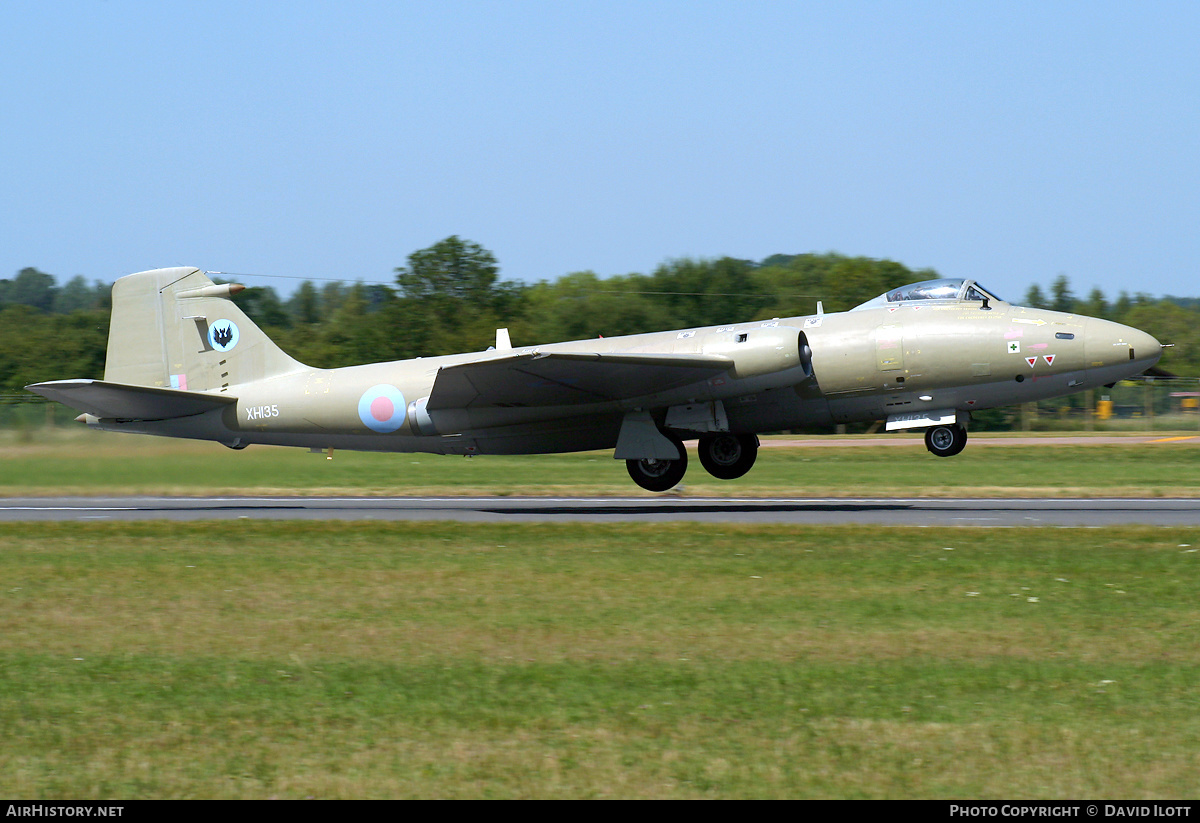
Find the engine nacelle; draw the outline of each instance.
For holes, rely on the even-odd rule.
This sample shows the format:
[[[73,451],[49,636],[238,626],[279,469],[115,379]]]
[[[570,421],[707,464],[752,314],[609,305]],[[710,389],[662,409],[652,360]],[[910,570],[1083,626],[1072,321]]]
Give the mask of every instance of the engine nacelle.
[[[438,434],[438,430],[434,424],[427,408],[429,397],[427,396],[408,404],[407,411],[407,423],[413,435],[428,436],[434,436]]]
[[[806,374],[812,371],[804,354],[807,344],[802,342],[805,334],[796,328],[784,326],[767,326],[744,331],[719,332],[708,335],[703,343],[702,353],[727,356],[735,363],[731,373],[734,378],[740,379],[775,373],[804,365]]]

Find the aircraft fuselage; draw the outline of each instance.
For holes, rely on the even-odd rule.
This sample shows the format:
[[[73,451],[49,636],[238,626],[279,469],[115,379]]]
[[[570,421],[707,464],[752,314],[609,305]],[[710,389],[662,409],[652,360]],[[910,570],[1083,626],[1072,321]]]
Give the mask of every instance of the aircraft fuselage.
[[[750,433],[875,420],[944,408],[967,412],[1048,398],[1109,384],[1141,371],[1158,360],[1161,346],[1148,335],[1117,323],[1069,314],[996,304],[986,311],[977,306],[906,306],[763,321],[388,362],[333,369],[309,368],[236,386],[237,403],[197,419],[101,423],[102,428],[209,439],[241,445],[262,444],[455,454],[513,454],[613,448],[625,413],[639,409],[658,411],[664,425],[668,408],[722,403],[729,431]],[[536,356],[553,352],[719,354],[732,358],[734,370],[680,386],[617,399],[594,396],[570,405],[521,405],[519,386],[510,405],[471,404],[428,412],[424,426],[411,404],[429,397],[441,369],[520,355]],[[384,433],[366,424],[389,425],[372,417],[371,402],[391,408],[400,425]],[[395,389],[393,396],[368,398],[362,415],[363,398],[379,385]]]

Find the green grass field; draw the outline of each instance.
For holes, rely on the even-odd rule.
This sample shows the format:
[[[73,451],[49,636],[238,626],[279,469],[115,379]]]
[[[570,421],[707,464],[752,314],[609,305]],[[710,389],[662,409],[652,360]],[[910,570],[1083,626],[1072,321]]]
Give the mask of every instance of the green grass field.
[[[635,486],[620,463],[608,451],[557,455],[456,457],[436,455],[335,452],[333,459],[298,448],[252,447],[237,453],[215,444],[86,431],[50,430],[36,434],[27,443],[0,432],[0,495],[205,494],[465,495],[654,495]],[[1200,491],[1200,438],[1174,439],[1164,432],[1162,442],[1085,446],[1002,446],[1004,436],[975,437],[961,455],[946,459],[929,455],[918,434],[900,437],[905,446],[830,446],[836,439],[812,438],[819,446],[763,448],[752,472],[737,481],[717,481],[706,474],[693,453],[682,493],[692,496],[1058,496],[1196,496]]]
[[[1200,790],[1200,532],[1174,529],[895,529],[645,525],[290,523],[237,521],[220,523],[0,524],[0,734],[0,794],[23,798],[533,797],[1186,798]]]

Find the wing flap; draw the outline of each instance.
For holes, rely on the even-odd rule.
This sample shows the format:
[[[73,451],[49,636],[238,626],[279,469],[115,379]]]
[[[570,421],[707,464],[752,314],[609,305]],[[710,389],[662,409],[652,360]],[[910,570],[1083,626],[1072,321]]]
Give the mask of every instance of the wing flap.
[[[720,355],[547,352],[515,355],[444,367],[438,372],[427,406],[428,410],[497,407],[561,406],[604,402],[652,394],[708,379],[733,367],[733,360]]]
[[[29,391],[100,418],[113,418],[137,420],[159,420],[190,416],[235,403],[238,398],[225,395],[217,395],[173,389],[125,384],[86,379],[53,381],[25,386]]]

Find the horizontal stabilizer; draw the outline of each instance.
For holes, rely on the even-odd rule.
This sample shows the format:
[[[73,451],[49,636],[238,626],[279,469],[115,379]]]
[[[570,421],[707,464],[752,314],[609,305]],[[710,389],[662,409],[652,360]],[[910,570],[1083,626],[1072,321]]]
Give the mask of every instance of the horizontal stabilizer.
[[[29,391],[100,418],[135,420],[159,420],[190,416],[235,403],[238,398],[227,395],[217,395],[166,388],[133,385],[86,379],[49,381],[25,387]]]
[[[560,406],[598,403],[648,395],[708,379],[733,367],[733,360],[722,355],[546,352],[516,355],[444,367],[438,372],[427,406],[428,410],[492,407]]]

